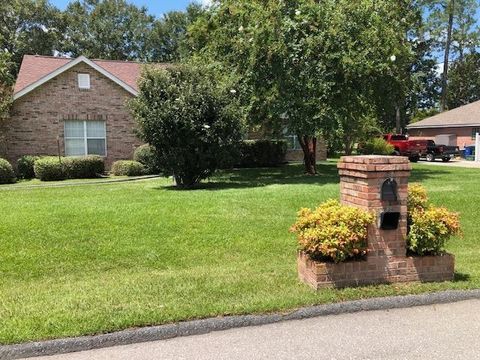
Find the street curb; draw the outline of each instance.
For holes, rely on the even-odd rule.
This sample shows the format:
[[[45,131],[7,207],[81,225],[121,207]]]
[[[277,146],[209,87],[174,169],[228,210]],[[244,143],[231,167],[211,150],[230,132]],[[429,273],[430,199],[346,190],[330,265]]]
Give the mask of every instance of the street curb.
[[[298,320],[322,316],[352,313],[364,311],[383,310],[450,303],[474,299],[480,299],[480,289],[467,291],[448,291],[418,295],[396,296],[360,300],[302,308],[286,314],[252,315],[221,317],[190,321],[151,327],[133,329],[95,336],[87,336],[13,345],[0,346],[0,360],[6,360],[53,355],[90,350],[122,345],[162,340],[185,336],[205,334],[210,332],[242,327],[263,325],[292,320]]]

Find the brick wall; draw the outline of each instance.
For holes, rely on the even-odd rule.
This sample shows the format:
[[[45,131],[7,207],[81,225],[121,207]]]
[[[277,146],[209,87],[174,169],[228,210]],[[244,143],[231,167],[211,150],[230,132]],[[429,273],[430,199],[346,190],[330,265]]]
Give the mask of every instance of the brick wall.
[[[317,161],[323,161],[327,160],[327,149],[325,141],[323,139],[319,138],[317,141],[317,145],[316,158]],[[291,149],[287,151],[286,156],[286,161],[303,161],[304,159],[304,155],[303,150],[291,150]]]
[[[106,120],[107,154],[106,162],[108,166],[115,160],[131,158],[135,147],[139,146],[141,143],[134,133],[134,121],[125,106],[126,101],[131,98],[131,94],[86,64],[80,64],[51,80],[14,102],[11,118],[4,124],[1,130],[7,139],[6,158],[13,163],[22,155],[48,155],[57,154],[57,136],[60,141],[60,153],[64,155],[64,121],[68,119],[88,120],[95,119],[102,119]],[[91,90],[78,90],[77,73],[89,73],[91,80]]]
[[[466,146],[475,145],[475,140],[471,138],[472,134],[473,127],[466,127],[456,128],[452,127],[452,128],[423,129],[412,129],[408,131],[409,136],[413,139],[423,139],[434,140],[437,135],[451,134],[455,134],[457,136],[456,145],[462,149]]]

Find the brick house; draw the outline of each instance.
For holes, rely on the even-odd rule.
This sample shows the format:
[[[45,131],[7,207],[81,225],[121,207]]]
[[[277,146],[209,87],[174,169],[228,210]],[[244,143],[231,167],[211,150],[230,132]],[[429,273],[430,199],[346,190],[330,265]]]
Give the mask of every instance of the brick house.
[[[14,100],[10,118],[0,126],[0,156],[14,164],[22,155],[55,155],[59,153],[63,156],[99,155],[105,157],[107,166],[120,159],[131,159],[134,151],[142,142],[135,136],[135,123],[126,106],[126,102],[138,93],[137,81],[140,75],[142,64],[136,62],[97,60],[91,60],[83,56],[74,59],[54,57],[25,55],[23,59],[16,83],[13,96]],[[287,155],[287,161],[303,160],[303,153],[294,137],[285,136],[291,145]],[[322,141],[318,148],[318,160],[326,160],[326,148]]]
[[[127,101],[138,93],[137,80],[141,71],[141,63],[118,61],[90,60],[83,56],[73,59],[26,55],[23,60],[14,90],[11,116],[3,125],[1,132],[5,139],[4,151],[7,159],[13,163],[22,155],[54,155],[59,153],[66,156],[97,155],[104,156],[108,165],[117,160],[131,158],[135,148],[141,144],[134,132],[134,121],[125,105]]]
[[[436,141],[437,143],[446,145],[457,146],[462,149],[470,145],[475,145],[475,134],[480,131],[480,101],[479,101],[453,109],[425,119],[407,126],[408,133],[412,139],[431,139]]]

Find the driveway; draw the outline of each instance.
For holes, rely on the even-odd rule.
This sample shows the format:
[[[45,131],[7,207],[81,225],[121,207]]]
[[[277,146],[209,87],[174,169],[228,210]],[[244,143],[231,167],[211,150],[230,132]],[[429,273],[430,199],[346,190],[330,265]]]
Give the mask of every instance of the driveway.
[[[193,359],[197,360],[218,359],[363,359],[480,359],[480,300],[470,300],[456,303],[380,311],[374,311],[322,317],[304,320],[285,322],[257,327],[241,328],[195,336],[178,338],[155,342],[130,345],[57,356],[36,358],[42,360],[100,360],[115,359],[122,360]]]
[[[463,160],[452,160],[449,162],[444,162],[440,160],[437,160],[433,162],[428,162],[420,159],[419,164],[424,164],[438,166],[454,167],[473,168],[480,168],[480,162],[471,161]]]

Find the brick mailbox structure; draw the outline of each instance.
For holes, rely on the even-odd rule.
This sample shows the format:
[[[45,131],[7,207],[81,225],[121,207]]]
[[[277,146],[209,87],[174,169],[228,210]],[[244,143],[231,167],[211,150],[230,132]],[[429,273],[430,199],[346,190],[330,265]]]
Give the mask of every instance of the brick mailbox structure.
[[[338,165],[340,180],[341,204],[357,207],[374,213],[376,220],[368,229],[368,251],[365,259],[340,263],[315,262],[303,253],[298,253],[298,271],[300,279],[316,289],[331,286],[339,287],[383,283],[422,281],[444,281],[453,280],[454,272],[454,255],[447,254],[436,256],[407,256],[406,242],[407,230],[407,213],[408,179],[412,170],[408,158],[391,156],[348,156],[342,158]]]

